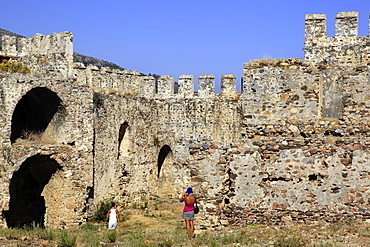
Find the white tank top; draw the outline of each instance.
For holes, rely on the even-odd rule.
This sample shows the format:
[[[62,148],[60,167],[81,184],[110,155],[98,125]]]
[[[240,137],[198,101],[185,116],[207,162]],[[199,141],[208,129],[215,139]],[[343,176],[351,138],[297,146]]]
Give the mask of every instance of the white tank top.
[[[109,217],[110,221],[112,219],[116,219],[116,209],[111,209],[111,211]]]

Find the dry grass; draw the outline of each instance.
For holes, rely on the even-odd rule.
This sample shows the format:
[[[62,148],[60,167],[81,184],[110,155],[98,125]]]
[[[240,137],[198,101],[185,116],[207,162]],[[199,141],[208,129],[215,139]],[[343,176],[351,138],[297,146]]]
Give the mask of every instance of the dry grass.
[[[268,58],[264,58],[264,59],[253,60],[246,64],[245,65],[245,66],[250,67],[262,67],[266,66],[275,67],[284,66],[295,65],[299,65],[304,64],[304,61],[299,58],[286,59],[282,58],[272,59]]]
[[[107,230],[104,225],[98,225],[94,228],[63,230],[32,229],[27,230],[5,229],[0,229],[0,245],[8,246],[9,243],[17,243],[13,246],[61,246],[62,242],[66,246],[169,246],[270,246],[274,247],[281,246],[291,247],[308,246],[347,246],[360,247],[370,246],[369,223],[360,222],[328,224],[306,225],[298,225],[281,228],[281,227],[257,225],[241,228],[237,230],[211,231],[198,231],[198,235],[194,239],[188,240],[186,236],[186,231],[183,223],[179,221],[174,225],[165,220],[161,222],[152,219],[148,220],[144,220],[144,215],[132,217],[130,221],[126,221],[113,232]],[[45,233],[40,233],[43,231],[49,231]]]
[[[22,137],[16,139],[15,144],[29,145],[40,144],[49,144],[54,142],[55,138],[53,135],[53,132],[48,129],[44,130],[46,131],[41,132],[37,132],[27,131],[23,132]]]
[[[235,229],[228,228],[221,231],[195,231],[198,235],[191,240],[187,240],[185,225],[181,219],[181,213],[182,205],[175,200],[162,200],[155,198],[144,204],[148,207],[141,209],[141,207],[120,209],[125,215],[125,219],[114,232],[108,231],[105,223],[95,224],[87,224],[79,229],[62,230],[44,229],[0,229],[0,246],[117,246],[216,246],[264,246],[279,247],[320,246],[363,247],[370,246],[370,223],[349,219],[343,222],[329,224],[324,222],[311,225],[269,226],[255,224]]]
[[[0,72],[11,73],[30,73],[30,70],[28,66],[24,65],[20,62],[12,62],[8,60],[4,60],[0,62]]]
[[[23,132],[22,138],[18,138],[16,141],[16,143],[20,143],[25,144],[29,143],[30,144],[40,144],[42,139],[42,133],[36,132],[26,131],[28,132]]]

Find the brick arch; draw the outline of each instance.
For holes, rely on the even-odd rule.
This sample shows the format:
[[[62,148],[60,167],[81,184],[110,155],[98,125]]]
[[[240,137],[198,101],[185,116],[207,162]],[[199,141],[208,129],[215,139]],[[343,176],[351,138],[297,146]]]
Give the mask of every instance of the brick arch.
[[[46,204],[44,196],[42,194],[44,188],[49,182],[54,173],[56,173],[61,168],[57,161],[50,158],[50,155],[42,155],[38,154],[25,160],[17,171],[14,173],[10,182],[9,190],[10,198],[8,211],[4,211],[4,214],[8,227],[16,227],[31,226],[35,224],[43,227],[45,222]]]
[[[11,133],[10,137],[11,143],[15,143],[19,139],[25,139],[30,138],[30,135],[37,136],[46,140],[51,141],[53,133],[57,129],[62,125],[66,112],[65,108],[62,104],[62,101],[56,93],[44,87],[36,87],[27,92],[18,102],[13,112],[11,126]],[[49,136],[41,135],[48,129]]]

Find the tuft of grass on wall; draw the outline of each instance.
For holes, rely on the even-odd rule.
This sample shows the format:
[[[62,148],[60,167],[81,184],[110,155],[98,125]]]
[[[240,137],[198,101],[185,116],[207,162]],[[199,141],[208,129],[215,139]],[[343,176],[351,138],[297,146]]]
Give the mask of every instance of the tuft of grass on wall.
[[[28,66],[24,65],[20,62],[13,62],[8,60],[4,60],[0,62],[0,72],[11,73],[30,73],[30,70]]]

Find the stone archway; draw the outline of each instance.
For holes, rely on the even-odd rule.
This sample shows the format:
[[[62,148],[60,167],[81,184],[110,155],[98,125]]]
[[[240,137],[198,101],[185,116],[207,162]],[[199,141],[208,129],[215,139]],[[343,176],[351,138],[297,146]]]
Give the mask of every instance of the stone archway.
[[[29,139],[27,140],[35,141],[34,139],[38,139],[37,141],[41,141],[42,138],[46,142],[50,142],[55,140],[57,135],[54,132],[63,125],[64,119],[66,113],[65,109],[62,105],[62,100],[57,95],[57,94],[44,87],[37,87],[28,92],[20,99],[15,108],[13,113],[11,127],[11,135],[10,137],[11,143],[15,143],[18,139],[24,140]],[[47,135],[43,134],[47,131]]]
[[[9,189],[10,195],[9,210],[3,213],[8,227],[19,227],[37,225],[41,227],[44,227],[46,208],[44,196],[42,196],[42,192],[54,173],[59,169],[59,164],[47,155],[35,155],[35,156],[28,158],[13,175],[11,180]]]

